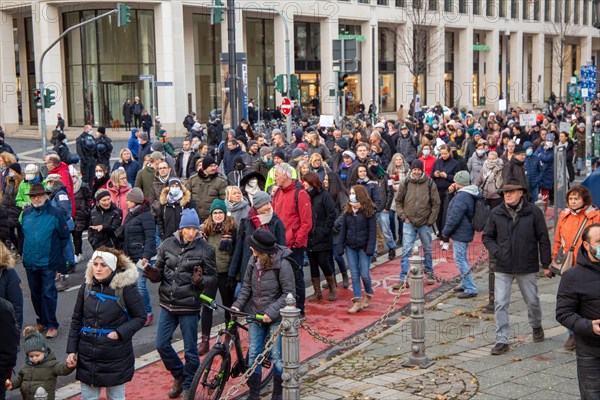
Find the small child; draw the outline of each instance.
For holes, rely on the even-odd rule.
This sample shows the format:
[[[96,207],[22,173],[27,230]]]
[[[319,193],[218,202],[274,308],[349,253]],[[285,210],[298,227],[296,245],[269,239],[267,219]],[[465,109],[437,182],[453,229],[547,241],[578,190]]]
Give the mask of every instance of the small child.
[[[59,363],[54,354],[48,347],[45,337],[37,331],[35,327],[26,327],[23,333],[25,338],[23,347],[23,351],[26,355],[26,363],[16,376],[10,381],[7,380],[5,384],[7,390],[14,390],[20,388],[23,400],[33,400],[36,391],[38,387],[43,387],[48,394],[48,400],[55,400],[55,395],[57,376],[65,376],[74,371],[76,364]]]

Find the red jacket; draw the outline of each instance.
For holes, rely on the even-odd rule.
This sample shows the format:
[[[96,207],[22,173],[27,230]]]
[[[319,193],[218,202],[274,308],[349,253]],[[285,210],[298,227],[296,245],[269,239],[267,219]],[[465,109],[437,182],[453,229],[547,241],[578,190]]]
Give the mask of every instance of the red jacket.
[[[299,190],[298,195],[298,205],[295,204],[296,179],[291,184],[286,187],[278,189],[274,195],[272,204],[274,211],[282,221],[286,229],[286,242],[288,248],[303,248],[307,247],[309,233],[311,232],[313,223],[312,218],[312,210],[310,197],[304,189]]]
[[[74,217],[76,212],[76,206],[74,196],[74,192],[73,183],[69,171],[67,164],[61,161],[56,167],[51,170],[49,170],[49,174],[57,174],[61,176],[61,180],[63,184],[67,189],[67,193],[71,202],[72,208],[72,217]]]
[[[419,161],[420,159],[424,164],[424,169],[427,175],[427,176],[431,177],[431,175],[436,159],[437,158],[431,155],[430,155],[426,157],[424,156],[419,157]]]

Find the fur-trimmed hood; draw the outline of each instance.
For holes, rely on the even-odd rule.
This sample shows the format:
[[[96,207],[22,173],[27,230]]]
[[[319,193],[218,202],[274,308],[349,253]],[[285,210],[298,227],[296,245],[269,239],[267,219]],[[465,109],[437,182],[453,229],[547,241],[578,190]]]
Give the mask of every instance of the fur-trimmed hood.
[[[13,269],[15,265],[15,260],[13,255],[11,251],[2,243],[0,243],[0,270],[5,269]]]
[[[138,269],[131,259],[124,255],[119,255],[118,258],[117,268],[109,286],[114,290],[128,286],[133,284],[137,284],[138,276],[139,276]],[[85,282],[88,286],[93,284],[93,260],[91,259],[88,261],[85,278]]]
[[[183,197],[179,200],[179,202],[182,207],[186,207],[186,205],[190,202],[191,198],[191,192],[184,186],[181,187],[183,193]],[[169,192],[170,187],[166,187],[161,191],[160,200],[159,198],[161,206],[162,205],[166,205],[167,203],[167,196]]]

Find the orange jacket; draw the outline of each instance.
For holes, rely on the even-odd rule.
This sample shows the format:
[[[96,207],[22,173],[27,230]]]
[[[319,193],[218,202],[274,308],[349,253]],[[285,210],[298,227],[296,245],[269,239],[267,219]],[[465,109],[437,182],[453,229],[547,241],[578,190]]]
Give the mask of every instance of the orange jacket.
[[[569,208],[565,209],[560,213],[557,224],[554,241],[552,256],[553,260],[555,258],[561,246],[561,235],[565,244],[564,246],[567,251],[571,246],[580,227],[585,217],[587,217],[586,227],[595,223],[600,223],[600,211],[592,205],[590,205],[585,212],[574,213]],[[575,263],[582,241],[581,235],[575,246],[573,261]]]

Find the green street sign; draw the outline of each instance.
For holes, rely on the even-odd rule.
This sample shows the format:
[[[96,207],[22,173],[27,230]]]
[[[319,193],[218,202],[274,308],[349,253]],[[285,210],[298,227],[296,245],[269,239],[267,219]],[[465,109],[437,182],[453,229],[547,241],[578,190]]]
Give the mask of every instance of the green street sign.
[[[366,38],[362,35],[341,35],[341,33],[338,37],[339,40],[356,40],[360,42],[366,42]]]
[[[473,47],[473,51],[490,51],[490,46],[486,45],[474,44]]]

